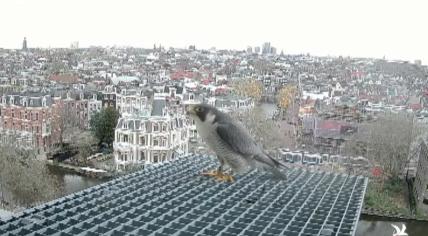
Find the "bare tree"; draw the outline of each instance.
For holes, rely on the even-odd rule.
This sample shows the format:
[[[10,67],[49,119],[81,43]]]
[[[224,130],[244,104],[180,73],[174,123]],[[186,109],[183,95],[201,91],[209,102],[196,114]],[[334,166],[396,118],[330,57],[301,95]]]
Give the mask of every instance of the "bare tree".
[[[77,134],[71,137],[70,142],[70,146],[75,148],[79,151],[78,152],[76,156],[72,157],[72,161],[73,161],[78,164],[82,164],[84,165],[88,164],[87,157],[92,156],[90,155],[94,154],[97,149],[98,145],[98,141],[94,135],[89,131],[84,131],[86,132],[80,132]]]
[[[251,135],[255,138],[256,142],[262,145],[266,149],[270,150],[275,149],[281,147],[285,144],[284,135],[280,132],[280,124],[267,117],[261,108],[256,106],[252,109],[248,111],[240,112],[235,112],[231,114],[233,118],[240,120],[243,125],[248,129]]]
[[[346,144],[345,151],[350,155],[361,155],[366,157],[375,164],[382,167],[385,177],[395,177],[399,176],[408,161],[408,155],[411,144],[422,131],[423,133],[423,128],[415,124],[412,116],[404,114],[384,114],[377,121],[366,125],[359,128],[359,132]]]
[[[19,149],[11,145],[1,145],[0,150],[0,207],[12,210],[21,207],[27,208],[41,202],[47,201],[56,198],[60,192],[60,187],[58,181],[49,173],[45,162],[37,159],[33,150]]]
[[[80,119],[75,108],[71,102],[60,102],[56,104],[55,111],[55,115],[54,113],[55,119],[54,128],[56,129],[58,136],[60,146],[63,146],[65,140],[69,140],[76,135],[81,131],[81,124]]]

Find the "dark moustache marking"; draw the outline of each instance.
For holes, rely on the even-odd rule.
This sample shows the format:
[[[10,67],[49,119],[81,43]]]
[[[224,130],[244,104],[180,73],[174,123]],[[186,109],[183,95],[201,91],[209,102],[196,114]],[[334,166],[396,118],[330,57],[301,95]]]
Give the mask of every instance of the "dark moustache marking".
[[[208,114],[208,109],[207,109],[203,107],[201,107],[202,111],[197,112],[197,116],[199,117],[202,122],[204,122],[206,120],[207,112]]]

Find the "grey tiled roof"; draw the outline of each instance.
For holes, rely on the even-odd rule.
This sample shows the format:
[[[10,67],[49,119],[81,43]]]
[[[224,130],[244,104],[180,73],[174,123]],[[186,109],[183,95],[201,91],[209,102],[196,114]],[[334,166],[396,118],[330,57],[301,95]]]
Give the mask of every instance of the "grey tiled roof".
[[[161,236],[174,235],[336,235],[354,235],[368,179],[362,177],[320,172],[311,172],[301,169],[293,169],[289,174],[288,181],[276,181],[271,179],[269,175],[254,171],[236,178],[234,183],[221,183],[199,175],[200,171],[215,168],[218,162],[213,158],[202,156],[188,156],[166,164],[148,167],[144,170],[128,175],[25,211],[21,215],[0,224],[0,235],[157,235]]]

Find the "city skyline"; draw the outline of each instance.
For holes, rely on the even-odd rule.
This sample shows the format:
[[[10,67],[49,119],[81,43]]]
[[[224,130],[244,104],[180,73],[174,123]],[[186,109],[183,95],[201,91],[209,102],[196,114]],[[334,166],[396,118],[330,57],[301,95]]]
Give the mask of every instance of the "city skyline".
[[[27,36],[28,48],[69,47],[72,42],[78,41],[80,47],[99,46],[127,46],[152,48],[154,44],[169,47],[183,48],[193,45],[200,49],[208,48],[245,50],[247,46],[261,46],[265,41],[276,47],[279,54],[283,49],[286,54],[308,53],[319,56],[338,56],[369,57],[408,60],[412,61],[420,59],[424,65],[428,60],[428,52],[423,48],[428,40],[428,34],[422,30],[428,17],[423,11],[426,4],[422,1],[407,1],[406,3],[397,1],[344,1],[332,0],[320,2],[307,0],[297,2],[283,1],[232,1],[207,1],[203,2],[191,0],[177,2],[169,0],[144,2],[134,1],[60,1],[44,0],[35,2],[26,0],[10,1],[6,0],[0,3],[1,8],[6,10],[0,17],[2,32],[0,48],[21,48],[23,39]]]

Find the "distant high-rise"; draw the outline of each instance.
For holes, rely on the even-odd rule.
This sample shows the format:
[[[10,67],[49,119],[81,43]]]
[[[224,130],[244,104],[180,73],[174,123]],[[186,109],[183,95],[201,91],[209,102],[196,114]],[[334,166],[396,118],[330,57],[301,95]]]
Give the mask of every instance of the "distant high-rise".
[[[252,54],[252,47],[250,46],[247,47],[247,52],[248,54]]]
[[[422,65],[422,61],[418,59],[419,60],[415,60],[415,64],[421,66]]]
[[[271,47],[270,53],[273,55],[276,55],[277,51],[278,50],[274,47]]]
[[[267,54],[271,53],[271,46],[270,42],[265,42],[263,45],[262,50],[262,54]]]
[[[22,46],[22,50],[27,50],[27,41],[25,36],[23,42]]]
[[[78,49],[79,47],[79,42],[77,41],[75,41],[71,43],[70,48],[73,49]]]
[[[258,47],[255,47],[255,53],[259,54],[260,52],[260,47],[256,46]]]

